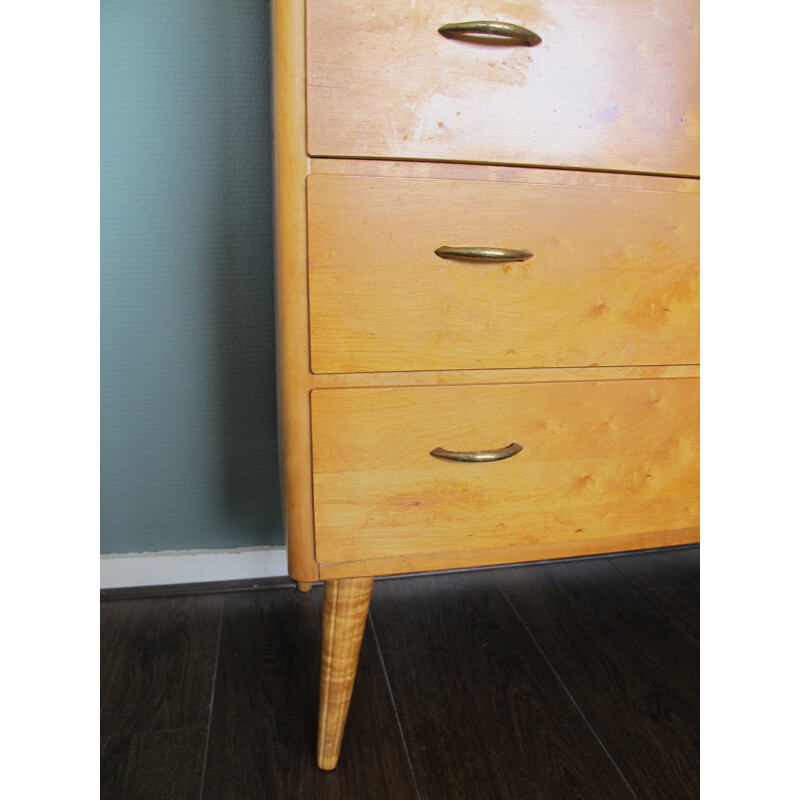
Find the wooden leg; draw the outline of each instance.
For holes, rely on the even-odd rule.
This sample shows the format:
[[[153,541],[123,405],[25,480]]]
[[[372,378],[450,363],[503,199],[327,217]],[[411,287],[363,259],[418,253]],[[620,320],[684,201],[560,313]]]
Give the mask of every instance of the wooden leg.
[[[317,762],[320,769],[331,770],[337,765],[353,687],[373,583],[373,577],[324,581],[324,601]]]
[[[309,582],[296,581],[296,586],[299,591],[304,592],[308,592],[312,589],[313,583]]]

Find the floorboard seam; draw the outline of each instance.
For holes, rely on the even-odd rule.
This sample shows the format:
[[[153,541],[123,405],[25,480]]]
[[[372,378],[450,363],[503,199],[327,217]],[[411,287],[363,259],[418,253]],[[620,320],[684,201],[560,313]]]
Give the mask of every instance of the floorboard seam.
[[[608,750],[606,746],[560,675],[552,663],[515,606],[492,570],[492,577],[504,598],[552,672],[596,740],[612,764],[633,797],[638,799],[638,797],[622,771]]]
[[[422,800],[422,796],[417,781],[415,772],[406,739],[395,701],[393,692],[375,626],[373,616],[369,612],[368,617],[380,662],[389,694],[390,700],[392,707],[411,774],[412,780],[418,800]]]
[[[651,593],[643,588],[632,578],[614,564],[614,559],[609,558],[608,561],[618,574],[625,578],[637,593],[647,602],[648,606],[654,609],[663,619],[667,621],[671,628],[678,631],[692,646],[696,647],[697,643],[691,638],[675,620],[658,605]]]
[[[206,728],[206,737],[201,774],[199,800],[202,800],[204,794],[206,769],[210,738],[210,731],[211,727],[216,683],[219,665],[219,658],[221,643],[221,634],[225,611],[225,597],[221,598],[220,616],[217,634],[217,639],[214,666],[208,712],[208,720]]]

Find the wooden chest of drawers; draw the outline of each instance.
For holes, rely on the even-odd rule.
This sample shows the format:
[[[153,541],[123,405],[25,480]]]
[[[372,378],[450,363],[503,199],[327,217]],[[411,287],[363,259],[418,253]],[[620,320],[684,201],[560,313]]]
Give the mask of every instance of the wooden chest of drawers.
[[[327,770],[336,765],[374,576],[406,572],[471,567],[698,541],[699,507],[698,45],[696,1],[499,0],[492,8],[454,0],[416,3],[274,0],[276,282],[282,463],[290,574],[303,589],[321,578],[325,585],[318,763]]]

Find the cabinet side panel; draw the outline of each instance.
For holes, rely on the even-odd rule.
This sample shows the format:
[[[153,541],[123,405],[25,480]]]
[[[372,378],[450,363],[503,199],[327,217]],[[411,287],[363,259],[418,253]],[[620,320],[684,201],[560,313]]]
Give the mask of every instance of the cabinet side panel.
[[[304,5],[290,0],[274,0],[272,7],[273,42],[274,174],[275,196],[275,276],[278,395],[284,521],[287,539],[289,572],[295,580],[306,582],[318,580],[319,570],[314,555],[313,517],[310,456],[310,436],[308,322],[306,262],[306,221],[305,180],[310,169],[305,147],[304,24]]]

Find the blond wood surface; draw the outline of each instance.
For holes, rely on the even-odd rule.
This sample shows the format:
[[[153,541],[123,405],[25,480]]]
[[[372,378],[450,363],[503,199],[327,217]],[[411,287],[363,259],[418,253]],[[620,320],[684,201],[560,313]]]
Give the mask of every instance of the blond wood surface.
[[[697,543],[700,539],[699,527],[665,531],[648,531],[641,533],[587,540],[538,543],[513,547],[504,547],[448,552],[403,555],[341,563],[323,564],[319,567],[321,576],[324,580],[353,577],[368,574],[377,576],[471,568],[628,551]]]
[[[314,557],[310,461],[310,415],[308,401],[309,378],[307,276],[305,182],[309,169],[309,161],[305,151],[305,92],[303,71],[297,67],[304,63],[304,24],[303,5],[289,0],[278,0],[272,4],[274,128],[275,292],[278,408],[284,518],[286,529],[289,571],[291,576],[300,582],[312,582],[319,579],[318,565]]]
[[[275,140],[276,300],[280,437],[289,570],[301,591],[325,579],[318,755],[319,767],[332,770],[338,759],[372,587],[372,576],[599,553],[697,541],[698,498],[697,179],[698,170],[697,0],[614,0],[604,5],[577,0],[500,0],[491,7],[452,2],[354,5],[343,0],[276,0],[272,5]],[[528,25],[543,37],[540,47],[526,48],[448,41],[435,32],[441,23],[488,17]],[[441,261],[430,254],[440,244],[465,244],[454,236],[482,237],[470,244],[531,248],[530,262],[485,268]],[[490,449],[521,442],[524,451],[496,464],[459,464],[432,459],[431,448]],[[312,222],[309,270],[306,177],[309,181]],[[434,235],[436,240],[420,259],[413,249]]]
[[[319,390],[312,393],[314,489],[317,558],[325,563],[587,540],[698,526],[699,380],[691,379],[490,386],[393,389]],[[484,464],[445,462],[428,455],[436,446],[457,451],[492,450],[513,442],[521,443],[524,451],[506,460]]]
[[[310,592],[313,586],[313,583],[309,582],[296,581],[296,586],[298,591],[306,593],[306,592]]]
[[[430,386],[549,382],[600,380],[635,380],[661,378],[697,378],[700,374],[700,365],[661,365],[657,366],[554,368],[403,372],[367,373],[340,373],[313,375],[312,388],[355,388]]]
[[[311,356],[313,372],[345,372],[615,365],[691,364],[699,361],[699,194],[672,191],[674,181],[662,178],[661,191],[460,180],[432,180],[312,175],[308,180]],[[441,259],[433,252],[442,245],[528,249],[534,256],[523,262],[476,263]]]
[[[586,167],[609,170],[699,175],[699,17],[697,0],[613,0],[607,3],[588,3],[583,0],[496,0],[490,7],[467,0],[441,0],[435,3],[376,3],[367,7],[344,0],[307,0],[309,152],[313,155],[491,162]],[[543,38],[536,48],[446,40],[436,30],[443,24],[488,18],[526,26]]]
[[[471,164],[447,162],[424,162],[373,160],[358,160],[343,158],[311,158],[310,163],[311,174],[430,179],[464,180],[607,188],[625,188],[642,190],[699,192],[700,182],[698,178],[688,177],[669,177],[643,174],[602,172],[571,169],[567,170],[548,168],[544,169],[527,166],[507,166],[488,164]]]
[[[331,771],[337,764],[354,683],[373,582],[371,576],[344,580],[325,581],[324,589],[323,632],[321,659],[320,694],[317,760],[320,768]]]

